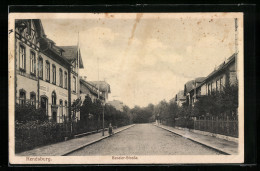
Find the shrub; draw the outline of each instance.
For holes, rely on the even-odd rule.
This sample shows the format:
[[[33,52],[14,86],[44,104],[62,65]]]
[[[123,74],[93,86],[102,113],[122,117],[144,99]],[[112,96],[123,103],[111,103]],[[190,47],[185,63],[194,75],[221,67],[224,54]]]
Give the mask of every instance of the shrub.
[[[49,118],[48,117],[45,113],[45,110],[41,108],[37,109],[36,108],[34,105],[28,104],[22,105],[16,104],[15,113],[15,120],[18,122],[24,123],[30,121],[45,121]]]
[[[29,121],[25,123],[21,123],[17,122],[15,124],[15,153],[19,152],[32,149],[38,146],[46,145],[64,140],[64,137],[67,136],[67,132],[69,131],[69,124],[60,124],[48,121],[41,122],[37,121]]]

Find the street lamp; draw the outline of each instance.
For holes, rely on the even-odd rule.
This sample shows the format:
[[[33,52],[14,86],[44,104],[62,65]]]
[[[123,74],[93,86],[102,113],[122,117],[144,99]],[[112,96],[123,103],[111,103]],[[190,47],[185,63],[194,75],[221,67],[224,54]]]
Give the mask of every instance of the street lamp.
[[[104,136],[104,115],[105,111],[104,113],[106,101],[107,90],[108,92],[107,88],[108,90],[108,86],[106,83],[106,91],[104,95],[104,99],[103,112],[103,127],[102,136]]]

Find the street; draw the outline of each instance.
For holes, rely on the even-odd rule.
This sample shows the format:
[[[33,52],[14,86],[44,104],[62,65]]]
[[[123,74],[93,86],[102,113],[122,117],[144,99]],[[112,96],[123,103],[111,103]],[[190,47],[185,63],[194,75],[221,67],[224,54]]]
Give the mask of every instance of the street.
[[[201,145],[167,131],[157,127],[151,124],[137,124],[130,128],[103,140],[79,150],[68,155],[73,156],[106,155],[217,155],[221,154],[214,150]]]

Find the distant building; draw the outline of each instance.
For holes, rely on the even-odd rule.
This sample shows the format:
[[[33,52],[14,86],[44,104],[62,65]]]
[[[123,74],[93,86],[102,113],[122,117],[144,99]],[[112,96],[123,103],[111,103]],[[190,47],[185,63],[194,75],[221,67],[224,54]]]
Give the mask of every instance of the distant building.
[[[110,86],[106,81],[88,81],[91,85],[95,86],[101,94],[100,95],[104,97],[105,97],[105,102],[108,98],[108,94],[111,93]]]
[[[114,107],[118,110],[122,112],[123,111],[123,107],[124,105],[122,104],[124,103],[118,100],[114,100],[112,101],[108,101],[107,103]]]
[[[193,94],[191,93],[191,89],[192,90],[200,84],[205,80],[205,77],[200,77],[196,78],[193,80],[188,81],[184,86],[184,95],[186,98],[186,102],[189,106],[190,105],[194,104],[195,100],[194,102]]]
[[[177,105],[181,107],[183,104],[184,103],[186,102],[186,97],[184,95],[184,91],[182,90],[178,92],[175,97],[175,102],[176,100]]]
[[[98,88],[90,83],[91,82],[86,81],[86,79],[82,79],[81,77],[80,82],[80,92],[81,100],[84,101],[86,96],[88,95],[91,99],[93,103],[97,98],[98,100]],[[101,101],[105,101],[105,98],[101,93],[99,97]]]

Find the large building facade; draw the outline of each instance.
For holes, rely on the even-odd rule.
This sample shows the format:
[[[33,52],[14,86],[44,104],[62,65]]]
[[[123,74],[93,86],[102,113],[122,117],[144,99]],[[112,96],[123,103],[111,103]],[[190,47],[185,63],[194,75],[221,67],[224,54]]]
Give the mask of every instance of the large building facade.
[[[22,105],[26,103],[30,103],[36,107],[45,109],[45,112],[49,119],[55,122],[61,123],[70,118],[71,114],[71,105],[75,99],[79,98],[79,83],[78,74],[79,68],[83,68],[83,66],[79,48],[78,46],[73,46],[76,51],[74,54],[66,52],[67,49],[56,46],[54,42],[46,37],[41,21],[37,19],[33,20],[29,19],[27,20],[16,20],[15,25],[15,80],[15,94],[16,104]],[[77,118],[80,118],[77,112]]]

